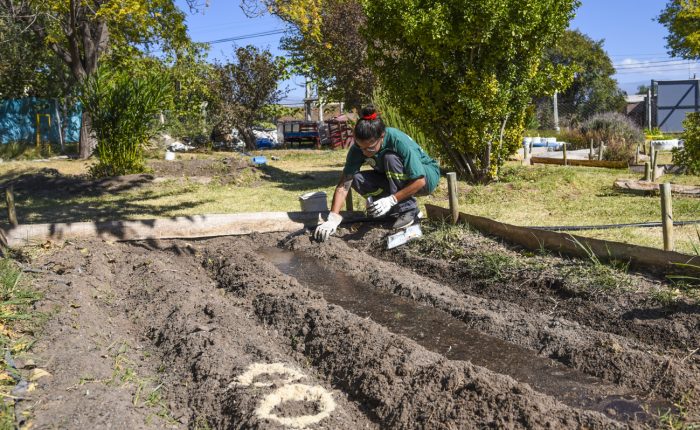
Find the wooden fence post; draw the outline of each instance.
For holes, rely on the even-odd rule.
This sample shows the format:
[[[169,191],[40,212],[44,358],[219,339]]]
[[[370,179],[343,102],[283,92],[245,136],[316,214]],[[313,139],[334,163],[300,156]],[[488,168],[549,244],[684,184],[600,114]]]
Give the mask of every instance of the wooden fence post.
[[[640,154],[640,144],[638,143],[636,147],[635,157],[634,162],[635,165],[638,165],[639,164]]]
[[[598,159],[599,161],[603,160],[604,144],[603,140],[602,142],[601,140],[600,142],[598,154]]]
[[[345,204],[346,202],[346,211],[351,212],[354,210],[353,197],[353,191],[351,187],[347,192]]]
[[[18,225],[14,200],[14,194],[13,185],[9,185],[5,190],[8,218],[10,225],[14,226]]]
[[[458,197],[457,192],[457,180],[455,172],[448,172],[447,175],[448,184],[449,202],[450,209],[451,215],[451,220],[453,224],[457,224],[459,217]]]
[[[567,166],[567,144],[565,143],[563,143],[563,158],[564,166]]]
[[[651,181],[652,179],[650,163],[648,160],[644,165],[645,166],[644,179],[646,181]]]
[[[658,179],[657,172],[657,168],[658,150],[652,148],[652,163],[651,167],[652,173],[652,181],[654,182]]]
[[[594,158],[594,140],[592,139],[590,139],[589,154],[589,160],[593,160]]]
[[[661,193],[661,205],[662,215],[663,235],[664,251],[674,251],[673,222],[672,204],[671,189],[671,184],[667,182],[659,185]]]

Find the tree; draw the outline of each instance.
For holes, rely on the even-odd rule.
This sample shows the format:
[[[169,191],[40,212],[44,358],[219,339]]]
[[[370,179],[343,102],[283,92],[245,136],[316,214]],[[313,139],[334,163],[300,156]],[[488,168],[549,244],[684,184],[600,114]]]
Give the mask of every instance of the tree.
[[[440,157],[462,175],[481,180],[496,177],[500,166],[508,155],[520,146],[526,109],[534,95],[550,92],[561,86],[568,74],[565,67],[545,64],[540,67],[544,52],[566,28],[579,1],[573,0],[488,0],[476,2],[469,0],[364,0],[363,4],[368,18],[364,32],[368,41],[369,61],[391,103],[425,133],[426,137],[436,142]]]
[[[0,0],[0,11],[29,31],[68,67],[75,82],[79,84],[96,72],[101,56],[112,49],[112,55],[129,56],[143,47],[159,45],[168,50],[189,42],[184,21],[184,16],[171,0],[122,0],[118,2],[107,0]],[[79,153],[82,158],[90,157],[94,144],[90,138],[90,117],[84,111],[81,129]]]
[[[568,119],[570,123],[578,124],[597,113],[619,111],[625,106],[625,94],[618,86],[617,81],[612,78],[615,72],[612,62],[603,48],[603,40],[595,41],[586,35],[577,30],[567,30],[559,40],[557,44],[546,51],[544,62],[571,67],[575,72],[572,84],[565,90],[559,92],[558,99],[560,117]]]
[[[686,174],[696,175],[700,175],[700,113],[694,112],[688,114],[683,122],[684,131],[682,135],[684,142],[684,147],[673,149],[673,163],[681,167]]]
[[[647,95],[651,87],[647,85],[643,84],[641,86],[640,84],[637,88],[636,94],[639,95]]]
[[[247,149],[255,149],[256,145],[255,138],[251,128],[261,116],[266,105],[275,104],[281,99],[285,92],[278,88],[278,82],[285,77],[285,64],[282,58],[274,58],[270,52],[266,50],[262,51],[253,46],[237,47],[233,61],[226,64],[214,64],[213,71],[211,93],[218,97],[212,97],[209,112],[218,130],[229,130],[236,128],[245,141]]]
[[[376,78],[367,65],[367,45],[364,38],[360,33],[360,29],[365,25],[366,17],[360,3],[355,0],[326,1],[322,3],[318,25],[318,35],[288,17],[283,16],[293,27],[292,33],[282,39],[281,47],[290,53],[291,62],[297,73],[306,74],[318,84],[320,92],[330,99],[344,101],[348,106],[358,108],[371,99],[376,83]]]
[[[669,33],[666,39],[670,55],[676,57],[681,57],[687,59],[696,59],[700,58],[700,5],[697,1],[679,0],[670,0],[666,5],[657,19],[659,23],[665,26]]]

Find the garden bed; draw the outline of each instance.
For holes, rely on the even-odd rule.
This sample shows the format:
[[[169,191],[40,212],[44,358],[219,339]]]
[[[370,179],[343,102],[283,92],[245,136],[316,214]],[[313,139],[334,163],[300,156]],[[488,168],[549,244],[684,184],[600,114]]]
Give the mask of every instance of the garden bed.
[[[307,232],[230,237],[197,241],[149,241],[130,244],[80,240],[43,251],[30,262],[46,295],[39,308],[56,312],[34,350],[36,363],[51,373],[20,405],[31,406],[36,428],[62,422],[67,426],[165,427],[216,428],[461,428],[606,428],[655,426],[659,413],[674,402],[687,406],[686,420],[696,419],[696,399],[685,395],[700,388],[697,348],[698,307],[689,298],[665,308],[647,298],[660,282],[633,275],[613,272],[577,283],[570,274],[588,270],[589,263],[539,256],[535,268],[530,258],[475,234],[460,233],[460,242],[446,242],[430,251],[436,233],[393,251],[384,250],[386,230],[359,225],[344,229],[327,244],[314,243]],[[516,261],[489,272],[481,251],[500,261]],[[608,288],[611,279],[625,288]]]

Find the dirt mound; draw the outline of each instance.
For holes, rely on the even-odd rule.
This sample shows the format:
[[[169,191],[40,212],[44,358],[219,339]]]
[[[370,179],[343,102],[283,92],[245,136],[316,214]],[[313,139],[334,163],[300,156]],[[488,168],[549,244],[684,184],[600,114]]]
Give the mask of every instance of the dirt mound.
[[[407,269],[403,257],[391,262],[366,253],[380,242],[385,232],[353,230],[324,244],[311,242],[308,235],[256,235],[200,241],[171,241],[128,244],[93,241],[68,244],[31,262],[41,272],[36,280],[45,290],[43,309],[56,311],[35,351],[37,364],[54,375],[40,380],[39,387],[19,404],[32,406],[33,422],[38,429],[60,422],[69,427],[96,427],[283,428],[643,428],[648,423],[610,411],[573,406],[564,399],[533,388],[538,386],[468,361],[450,359],[446,352],[431,352],[424,344],[351,310],[351,304],[337,304],[299,278],[287,276],[261,251],[268,247],[312,260],[366,285],[369,290],[400,297],[422,309],[440,311],[458,323],[548,359],[600,378],[592,381],[608,394],[633,393],[675,402],[700,382],[693,357],[681,360],[635,338],[599,329],[511,301],[466,293],[454,287],[458,282],[442,282]]]
[[[155,175],[161,177],[187,177],[218,178],[225,183],[233,182],[236,176],[240,175],[240,171],[249,167],[248,161],[238,157],[227,157],[219,159],[199,159],[168,161],[153,161],[149,162],[149,166],[153,169]]]
[[[78,195],[89,196],[98,196],[109,193],[114,194],[148,185],[154,180],[154,176],[147,174],[126,175],[95,180],[86,175],[63,175],[54,169],[43,169],[35,173],[26,173],[0,184],[6,186],[12,185],[17,196],[22,198],[37,197],[70,197]]]

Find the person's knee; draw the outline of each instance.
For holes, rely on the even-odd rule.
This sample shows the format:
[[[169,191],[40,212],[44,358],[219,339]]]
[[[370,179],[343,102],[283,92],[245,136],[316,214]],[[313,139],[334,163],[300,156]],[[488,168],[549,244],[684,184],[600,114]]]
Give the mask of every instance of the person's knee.
[[[359,192],[361,186],[365,181],[363,174],[358,172],[353,177],[351,186],[354,190]]]
[[[403,161],[398,154],[391,152],[387,152],[384,156],[383,160],[385,169],[389,170],[389,168],[395,169],[395,168],[399,167],[403,168]],[[390,171],[396,171],[392,170]]]

